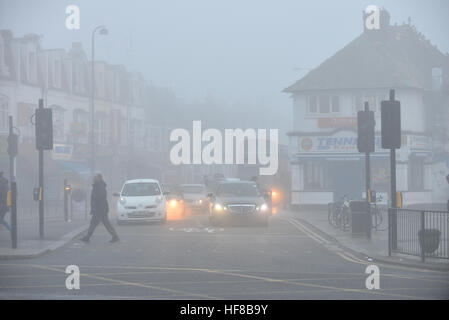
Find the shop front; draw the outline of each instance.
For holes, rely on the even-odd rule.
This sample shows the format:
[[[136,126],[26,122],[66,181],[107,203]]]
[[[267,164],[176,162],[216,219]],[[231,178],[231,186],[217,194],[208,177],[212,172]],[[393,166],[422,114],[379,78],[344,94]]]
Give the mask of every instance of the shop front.
[[[307,134],[294,132],[290,134],[291,150],[295,150],[290,156],[291,161],[292,179],[291,206],[310,205],[326,205],[330,202],[338,201],[345,195],[354,200],[365,198],[365,155],[357,151],[357,132],[350,129],[344,129],[324,134]],[[428,190],[431,176],[430,141],[429,137],[407,134],[403,136],[403,145],[397,152],[397,190],[403,192],[405,199],[412,203],[416,198],[425,201],[430,194]],[[381,149],[381,139],[378,133],[375,138],[375,152],[371,154],[371,187],[382,199],[381,203],[387,204],[390,187],[390,171],[389,150]]]

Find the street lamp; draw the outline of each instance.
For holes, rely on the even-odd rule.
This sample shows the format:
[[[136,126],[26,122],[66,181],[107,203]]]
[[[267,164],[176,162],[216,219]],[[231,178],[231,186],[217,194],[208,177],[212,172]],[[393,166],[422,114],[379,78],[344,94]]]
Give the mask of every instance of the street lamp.
[[[92,80],[90,112],[91,116],[90,136],[91,148],[91,164],[92,176],[95,171],[95,138],[94,132],[95,128],[95,109],[94,105],[95,101],[95,71],[94,67],[95,63],[94,64],[95,40],[95,34],[98,30],[100,35],[107,35],[108,31],[105,26],[102,25],[95,28],[92,33],[92,57],[91,64]]]

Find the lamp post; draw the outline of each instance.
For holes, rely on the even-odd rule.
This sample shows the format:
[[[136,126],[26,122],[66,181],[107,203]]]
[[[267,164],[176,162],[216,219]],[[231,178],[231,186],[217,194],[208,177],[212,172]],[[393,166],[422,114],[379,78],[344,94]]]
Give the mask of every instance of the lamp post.
[[[90,131],[91,153],[91,165],[92,177],[95,171],[95,152],[96,154],[95,145],[95,136],[94,132],[95,128],[95,109],[94,105],[95,101],[95,69],[94,67],[95,63],[95,59],[94,55],[95,51],[95,34],[98,30],[101,35],[107,35],[108,31],[105,26],[102,25],[95,28],[92,33],[92,53],[91,68],[92,76],[91,101],[90,108],[91,120]]]

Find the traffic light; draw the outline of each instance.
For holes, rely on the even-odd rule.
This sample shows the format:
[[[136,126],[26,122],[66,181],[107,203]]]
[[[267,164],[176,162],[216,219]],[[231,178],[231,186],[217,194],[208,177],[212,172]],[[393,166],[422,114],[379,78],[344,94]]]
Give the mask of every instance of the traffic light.
[[[359,152],[364,153],[370,153],[375,151],[375,126],[374,111],[358,111],[357,116],[358,132],[357,147]]]
[[[18,153],[18,135],[13,133],[13,134],[8,135],[7,142],[8,140],[8,147],[7,151],[9,155],[15,157]]]
[[[400,101],[387,100],[381,102],[381,126],[382,148],[387,149],[396,149],[401,147],[401,132],[400,109]]]
[[[49,108],[40,108],[36,110],[36,149],[41,150],[53,150],[53,131],[52,114],[52,110]]]

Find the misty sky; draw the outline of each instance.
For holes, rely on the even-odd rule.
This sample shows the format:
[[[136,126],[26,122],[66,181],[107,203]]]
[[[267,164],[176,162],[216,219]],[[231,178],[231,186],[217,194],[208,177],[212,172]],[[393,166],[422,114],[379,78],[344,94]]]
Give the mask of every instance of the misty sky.
[[[95,25],[106,24],[109,30],[109,36],[97,36],[97,57],[110,63],[126,65],[130,70],[138,70],[156,86],[173,88],[178,96],[188,101],[201,100],[211,96],[226,103],[236,101],[267,105],[277,108],[283,108],[289,115],[291,103],[287,94],[281,93],[282,89],[301,77],[306,71],[297,69],[315,67],[362,32],[362,10],[372,3],[390,11],[392,23],[401,23],[412,17],[412,24],[444,52],[449,52],[448,19],[449,1],[357,1],[308,1],[282,0],[278,1],[250,0],[243,1],[179,0],[149,1],[95,0],[38,0],[34,1],[14,0],[0,0],[0,28],[12,30],[16,37],[29,33],[43,34],[43,48],[59,48],[70,49],[72,41],[81,41],[90,57],[90,35]],[[65,28],[65,9],[68,4],[77,4],[81,12],[81,30],[71,32]]]

